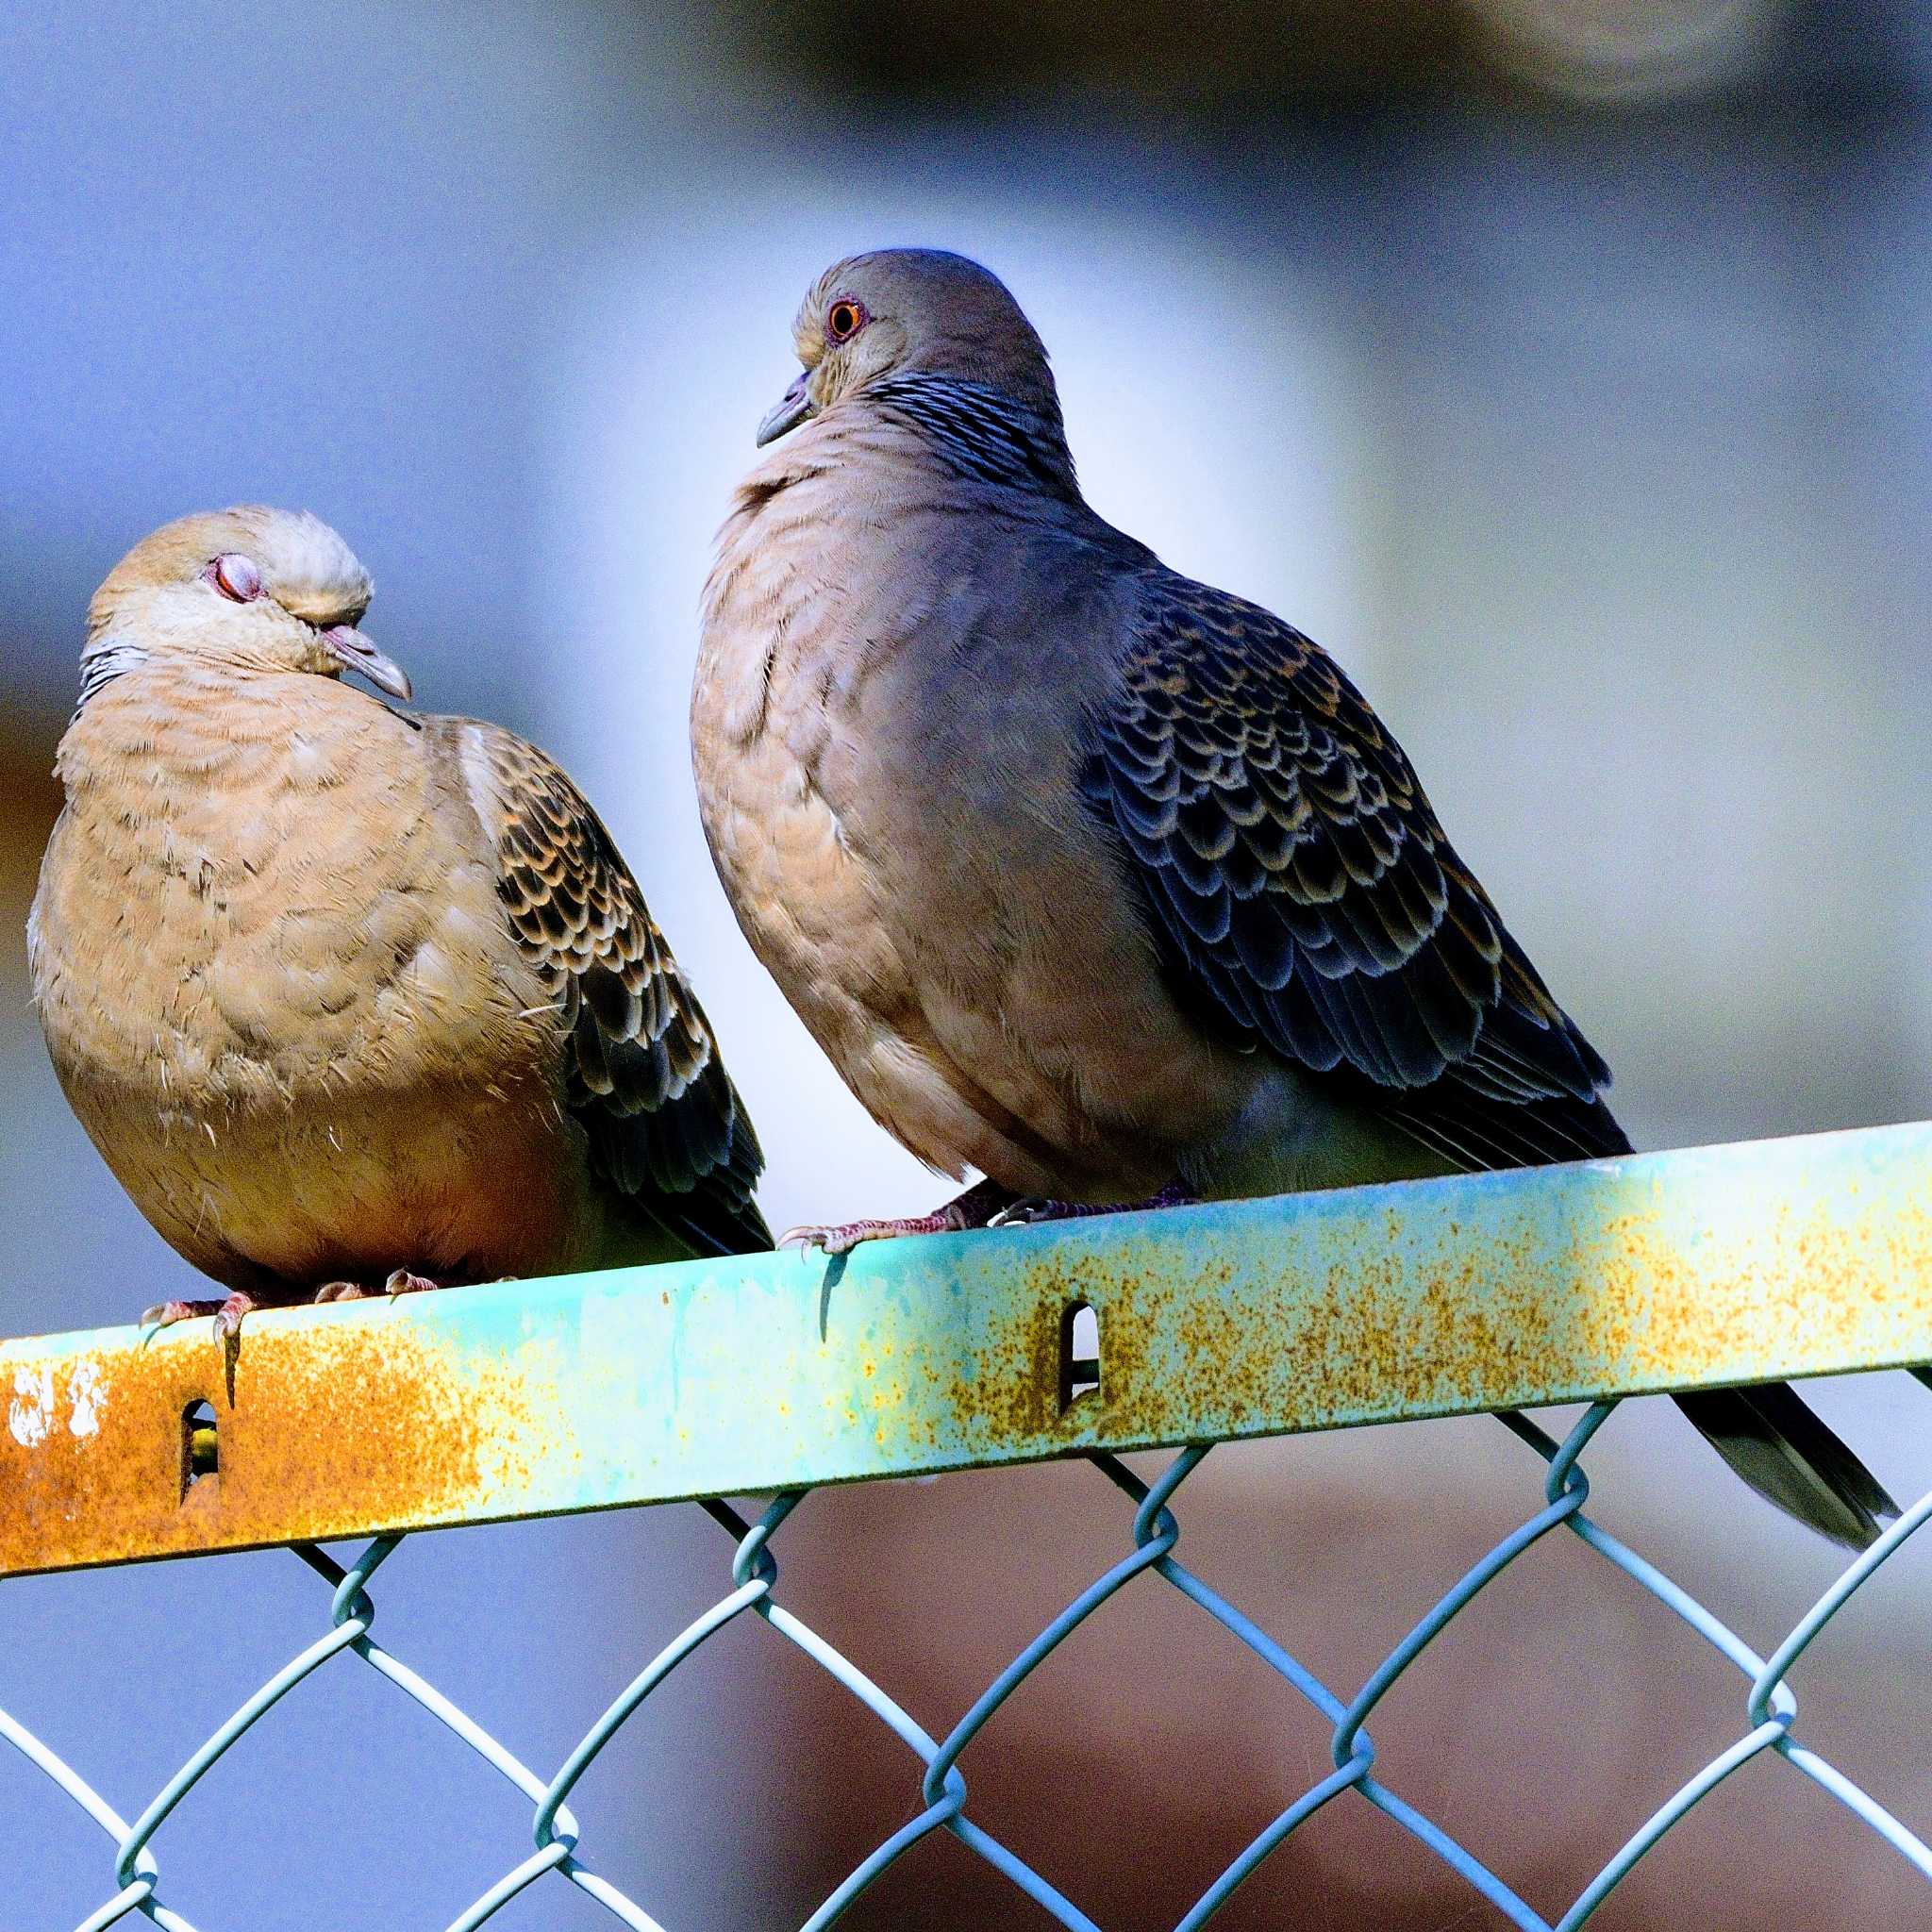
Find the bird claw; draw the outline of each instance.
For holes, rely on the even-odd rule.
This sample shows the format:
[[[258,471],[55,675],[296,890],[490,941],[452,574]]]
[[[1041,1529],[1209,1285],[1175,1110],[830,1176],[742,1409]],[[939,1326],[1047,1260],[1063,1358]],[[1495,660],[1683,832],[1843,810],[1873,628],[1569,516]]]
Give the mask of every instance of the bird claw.
[[[223,1349],[225,1389],[230,1408],[234,1407],[236,1373],[241,1350],[242,1318],[261,1305],[242,1291],[233,1291],[214,1313],[214,1333]]]
[[[324,1285],[315,1291],[312,1300],[315,1306],[375,1297],[379,1291],[363,1284],[346,1280],[336,1280]]]
[[[991,1224],[1000,1227],[1035,1225],[1069,1219],[1084,1217],[1112,1210],[1081,1204],[1039,1197],[1027,1197],[1017,1201],[999,1214]]]
[[[776,1246],[780,1252],[795,1250],[805,1258],[816,1250],[830,1257],[845,1254],[865,1241],[889,1238],[900,1231],[884,1221],[860,1221],[846,1224],[800,1224],[788,1229],[778,1237]]]
[[[950,1205],[924,1215],[895,1218],[867,1219],[834,1224],[804,1224],[788,1229],[776,1241],[780,1251],[796,1248],[803,1256],[816,1249],[832,1258],[849,1253],[858,1246],[870,1241],[937,1233],[961,1231],[971,1224]]]
[[[939,1233],[958,1232],[989,1225],[1011,1197],[998,1183],[983,1179],[930,1213],[907,1217],[864,1219],[843,1224],[798,1225],[787,1230],[777,1241],[779,1250],[794,1248],[807,1256],[814,1247],[829,1257],[842,1256],[866,1241]]]
[[[239,1289],[223,1300],[204,1299],[177,1299],[157,1304],[142,1312],[139,1324],[143,1331],[140,1345],[143,1350],[156,1333],[181,1321],[213,1316],[214,1337],[222,1345],[228,1403],[233,1407],[236,1367],[240,1356],[242,1318],[262,1305]]]
[[[1196,1204],[1197,1198],[1177,1182],[1170,1182],[1150,1196],[1141,1200],[1100,1204],[1061,1201],[1041,1197],[1024,1197],[1012,1203],[995,1217],[992,1225],[1030,1225],[1101,1215],[1154,1210]]]
[[[397,1295],[439,1290],[443,1284],[403,1268],[397,1268],[391,1273],[379,1288],[348,1280],[331,1281],[316,1291],[311,1300],[318,1305],[374,1298],[393,1298]]]
[[[217,1314],[225,1304],[222,1299],[187,1300],[175,1299],[149,1306],[139,1317],[138,1325],[144,1327],[151,1325],[157,1330],[181,1321]]]
[[[174,1299],[153,1305],[143,1310],[138,1319],[137,1326],[142,1331],[139,1346],[142,1351],[156,1335],[165,1328],[182,1321],[215,1315],[225,1306],[225,1301],[212,1299]]]
[[[139,1345],[143,1349],[158,1331],[180,1321],[213,1316],[215,1338],[222,1345],[225,1383],[230,1407],[234,1403],[236,1370],[240,1356],[242,1324],[244,1316],[264,1305],[257,1298],[238,1290],[224,1299],[176,1299],[154,1305],[142,1312],[139,1324],[143,1332]],[[380,1290],[347,1280],[330,1281],[315,1291],[312,1302],[320,1305],[379,1296],[390,1296],[437,1290],[441,1284],[404,1268],[393,1270]]]

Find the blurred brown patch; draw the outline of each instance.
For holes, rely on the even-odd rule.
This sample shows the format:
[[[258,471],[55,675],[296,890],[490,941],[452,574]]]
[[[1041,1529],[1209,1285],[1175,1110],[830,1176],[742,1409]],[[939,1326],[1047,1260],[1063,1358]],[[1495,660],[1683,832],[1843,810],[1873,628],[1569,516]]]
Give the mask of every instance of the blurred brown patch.
[[[14,989],[25,986],[25,922],[37,881],[42,854],[61,801],[60,789],[51,771],[60,725],[41,716],[0,708],[0,823],[6,829],[0,840],[0,987]]]

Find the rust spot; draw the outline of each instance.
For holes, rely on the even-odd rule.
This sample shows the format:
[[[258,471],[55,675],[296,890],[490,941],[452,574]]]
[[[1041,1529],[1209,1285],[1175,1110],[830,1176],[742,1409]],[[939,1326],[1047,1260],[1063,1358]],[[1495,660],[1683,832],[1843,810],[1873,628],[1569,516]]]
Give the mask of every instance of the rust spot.
[[[349,1318],[280,1330],[275,1315],[250,1317],[238,1367],[235,1407],[226,1406],[219,1347],[201,1331],[143,1351],[132,1343],[52,1360],[23,1374],[34,1387],[13,1398],[21,1427],[0,1426],[0,1572],[28,1571],[361,1532],[372,1523],[401,1526],[454,1519],[484,1488],[514,1486],[520,1474],[505,1417],[520,1409],[520,1379],[512,1369],[453,1379],[428,1336],[373,1304]],[[196,1437],[214,1466],[195,1474]]]
[[[1228,1247],[1177,1234],[1108,1245],[1054,1242],[1016,1265],[1005,1309],[944,1391],[957,1428],[996,1460],[1001,1443],[1025,1438],[1124,1447],[1249,1435],[1813,1373],[1869,1360],[1889,1282],[1932,1281],[1932,1204],[1888,1197],[1882,1215],[1847,1211],[1828,1191],[1765,1204],[1721,1198],[1710,1225],[1686,1225],[1680,1203],[1638,1176],[1570,1180],[1584,1205],[1554,1214],[1525,1175],[1523,1191],[1435,1224],[1368,1208],[1318,1232],[1288,1218]],[[1076,1301],[1092,1305],[1107,1335],[1107,1378],[1095,1403],[1066,1403],[1061,1313]]]

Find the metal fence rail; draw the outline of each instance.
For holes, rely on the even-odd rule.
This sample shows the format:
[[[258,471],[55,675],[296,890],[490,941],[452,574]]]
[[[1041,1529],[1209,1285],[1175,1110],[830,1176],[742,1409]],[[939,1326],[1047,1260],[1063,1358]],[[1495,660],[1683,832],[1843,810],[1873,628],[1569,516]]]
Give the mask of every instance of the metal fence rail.
[[[1740,1766],[1769,1752],[1843,1805],[1932,1886],[1932,1847],[1800,1738],[1792,1674],[1819,1633],[1932,1512],[1928,1492],[1838,1579],[1767,1657],[1588,1516],[1583,1454],[1624,1393],[1764,1375],[1911,1363],[1932,1357],[1932,1129],[1913,1127],[1102,1224],[902,1244],[806,1274],[788,1257],[453,1294],[262,1323],[246,1342],[233,1411],[205,1413],[200,1381],[220,1374],[204,1336],[62,1338],[0,1349],[0,1398],[12,1391],[0,1468],[0,1557],[19,1571],[286,1540],[332,1590],[327,1628],[213,1732],[130,1824],[54,1748],[0,1709],[0,1733],[103,1827],[114,1862],[85,1932],[140,1914],[170,1932],[195,1932],[163,1899],[155,1840],[186,1793],[295,1685],[346,1651],[419,1702],[530,1800],[534,1843],[451,1926],[471,1932],[537,1881],[572,1883],[634,1929],[659,1923],[588,1863],[568,1797],[598,1755],[676,1667],[731,1621],[750,1612],[830,1674],[907,1744],[916,1780],[915,1814],[865,1858],[807,1921],[824,1928],[924,1835],[948,1830],[1067,1927],[1100,1932],[1080,1906],[973,1819],[963,1761],[984,1724],[1059,1643],[1124,1590],[1170,1586],[1242,1642],[1331,1725],[1333,1772],[1296,1795],[1198,1897],[1176,1932],[1204,1925],[1269,1855],[1332,1800],[1376,1806],[1524,1932],[1568,1932],[1586,1922],[1666,1833]],[[803,1455],[828,1479],[1060,1454],[1083,1452],[1133,1505],[1121,1556],[1019,1653],[940,1740],[778,1599],[777,1536],[811,1486],[796,1474],[754,1525],[715,1499],[702,1506],[733,1541],[728,1588],[650,1661],[546,1779],[374,1639],[371,1580],[410,1525],[754,1486]],[[1367,1726],[1377,1706],[1451,1620],[1548,1534],[1570,1534],[1650,1592],[1742,1674],[1739,1735],[1644,1819],[1583,1890],[1550,1916],[1399,1794],[1400,1766],[1379,1766]],[[1499,1417],[1529,1451],[1524,1521],[1457,1580],[1352,1695],[1334,1691],[1178,1559],[1177,1495],[1219,1438],[1394,1415],[1518,1406],[1600,1393],[1560,1443],[1513,1411]],[[471,1446],[452,1477],[384,1497],[327,1439],[293,1468],[290,1418],[320,1399],[308,1355],[341,1349],[335,1331],[396,1341],[383,1323],[422,1307],[436,1319],[398,1348],[418,1407]],[[596,1430],[580,1416],[570,1434],[576,1494],[563,1500],[525,1382],[538,1373],[608,1424],[622,1383],[692,1380],[684,1420],[581,1466]],[[812,1304],[805,1333],[765,1346],[815,1357],[789,1381],[737,1365],[736,1441],[691,1440],[744,1301],[781,1291]],[[346,1570],[311,1540],[387,1506],[392,1515]],[[1191,1436],[1150,1488],[1119,1461],[1117,1450]],[[1099,1313],[1097,1356],[1076,1356],[1079,1307]],[[486,1334],[496,1345],[494,1396],[464,1403],[479,1385]],[[510,1410],[529,1439],[476,1434],[476,1409],[492,1427]],[[841,1287],[864,1292],[863,1314],[837,1319]],[[1501,1313],[1534,1309],[1515,1333],[1495,1326]],[[165,1486],[165,1522],[142,1482]],[[329,1420],[359,1442],[353,1413]],[[1178,1379],[1179,1396],[1138,1384]]]

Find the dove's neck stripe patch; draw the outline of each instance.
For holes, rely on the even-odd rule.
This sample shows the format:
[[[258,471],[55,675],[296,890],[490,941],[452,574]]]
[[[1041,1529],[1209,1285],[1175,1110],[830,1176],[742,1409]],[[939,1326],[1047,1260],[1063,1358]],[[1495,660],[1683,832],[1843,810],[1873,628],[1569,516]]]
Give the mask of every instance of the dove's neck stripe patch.
[[[150,655],[146,648],[132,642],[119,642],[84,654],[81,663],[82,679],[75,708],[75,715],[106,685],[116,677],[146,662]]]
[[[1077,496],[1073,460],[1057,428],[997,391],[956,377],[910,374],[882,378],[864,391],[867,399],[889,415],[911,425],[940,458],[958,474],[994,484],[1045,489],[1058,496]]]

